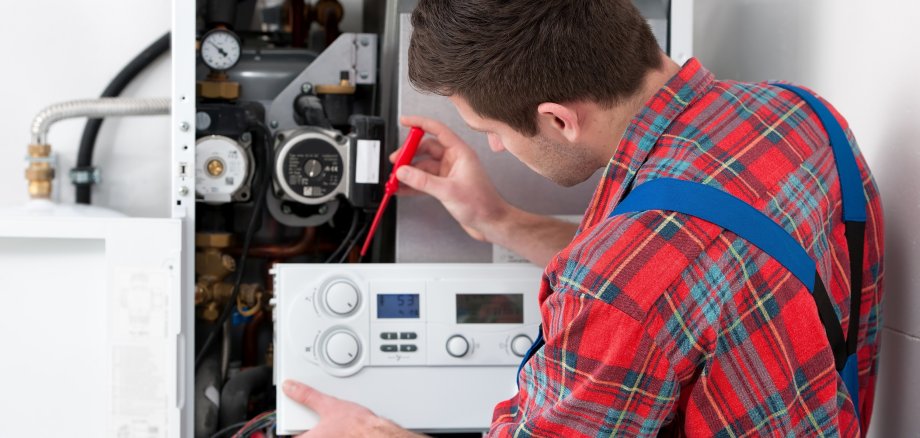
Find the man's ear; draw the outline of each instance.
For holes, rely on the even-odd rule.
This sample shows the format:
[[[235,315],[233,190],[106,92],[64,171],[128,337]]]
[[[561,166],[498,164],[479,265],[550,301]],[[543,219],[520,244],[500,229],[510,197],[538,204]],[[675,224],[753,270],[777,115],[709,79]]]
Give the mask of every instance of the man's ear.
[[[546,102],[539,105],[537,109],[538,115],[537,122],[541,132],[548,134],[554,133],[559,136],[564,138],[573,143],[577,141],[581,134],[583,121],[579,119],[578,113],[573,106],[568,106],[550,102]]]

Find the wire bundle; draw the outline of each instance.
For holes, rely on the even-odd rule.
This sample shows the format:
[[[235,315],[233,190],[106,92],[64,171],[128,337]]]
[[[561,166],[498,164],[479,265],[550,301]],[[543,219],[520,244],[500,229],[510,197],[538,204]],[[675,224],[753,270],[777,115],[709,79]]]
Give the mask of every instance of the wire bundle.
[[[246,422],[238,423],[227,427],[213,434],[210,438],[222,438],[228,436],[232,438],[245,438],[250,437],[254,433],[274,426],[276,421],[276,415],[275,411],[267,411]]]

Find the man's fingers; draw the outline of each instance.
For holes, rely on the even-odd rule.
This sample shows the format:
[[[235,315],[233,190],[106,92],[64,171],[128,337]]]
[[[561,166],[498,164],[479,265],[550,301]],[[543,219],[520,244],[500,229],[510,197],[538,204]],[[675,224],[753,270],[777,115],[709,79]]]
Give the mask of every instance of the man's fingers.
[[[437,160],[443,159],[445,147],[438,141],[431,138],[427,138],[421,142],[416,153],[416,157],[427,155]],[[389,156],[389,161],[394,164],[403,148],[400,148],[393,152]]]
[[[397,172],[397,177],[400,182],[416,190],[430,195],[436,198],[441,199],[447,194],[447,184],[444,179],[408,165],[399,168]]]
[[[311,409],[321,416],[325,415],[329,408],[331,403],[338,400],[333,397],[325,394],[309,386],[290,380],[286,380],[283,385],[283,390],[286,395],[293,400]]]
[[[429,159],[414,163],[413,162],[412,166],[427,173],[440,176],[441,163],[442,162],[430,159]]]

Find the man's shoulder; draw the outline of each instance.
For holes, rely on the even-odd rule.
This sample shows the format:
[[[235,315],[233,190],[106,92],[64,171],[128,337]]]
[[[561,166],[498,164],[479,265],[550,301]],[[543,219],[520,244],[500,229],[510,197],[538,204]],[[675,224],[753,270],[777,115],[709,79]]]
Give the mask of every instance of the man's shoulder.
[[[667,211],[648,211],[610,217],[579,233],[571,243],[556,255],[547,268],[547,278],[554,292],[583,295],[611,304],[634,319],[641,320],[665,291],[683,275],[703,253],[710,250],[713,243],[723,231],[720,227],[694,217]]]

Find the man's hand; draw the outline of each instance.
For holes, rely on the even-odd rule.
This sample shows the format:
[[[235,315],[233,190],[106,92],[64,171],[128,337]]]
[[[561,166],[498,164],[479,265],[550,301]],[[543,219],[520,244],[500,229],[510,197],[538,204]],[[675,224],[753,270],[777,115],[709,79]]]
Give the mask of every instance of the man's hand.
[[[311,409],[320,416],[320,421],[313,429],[300,435],[299,438],[345,438],[356,437],[416,438],[422,436],[403,429],[391,422],[377,416],[365,407],[324,394],[309,386],[289,380],[283,383],[283,391],[291,399]]]
[[[400,194],[422,192],[437,198],[470,236],[476,239],[500,245],[523,256],[538,266],[545,266],[555,254],[569,243],[575,233],[577,226],[549,217],[533,214],[514,207],[500,196],[474,151],[446,126],[434,120],[417,116],[407,116],[400,119],[403,125],[420,127],[434,137],[424,140],[420,145],[413,166],[402,166],[396,174],[400,182],[412,189],[400,189]],[[395,151],[389,158],[394,162],[399,151]]]
[[[413,166],[404,166],[396,174],[401,182],[415,191],[425,193],[437,198],[470,236],[480,241],[493,241],[493,232],[496,224],[507,215],[511,207],[498,193],[474,151],[446,126],[437,121],[423,117],[407,116],[399,119],[404,126],[418,126],[434,137],[426,139],[420,144]],[[389,157],[394,162],[400,151],[396,151]],[[400,194],[412,193],[410,190],[401,190]]]

